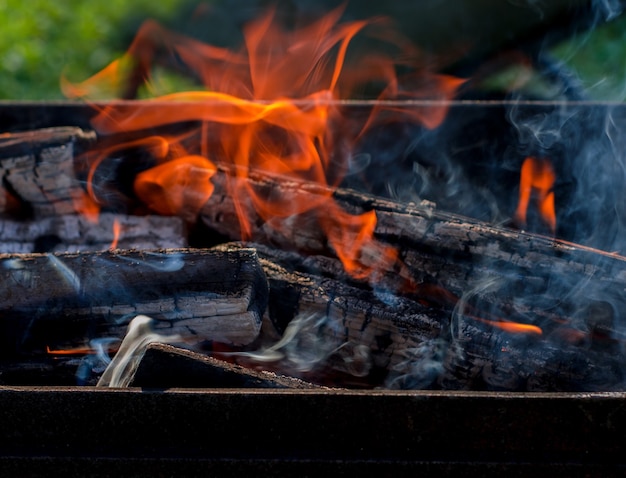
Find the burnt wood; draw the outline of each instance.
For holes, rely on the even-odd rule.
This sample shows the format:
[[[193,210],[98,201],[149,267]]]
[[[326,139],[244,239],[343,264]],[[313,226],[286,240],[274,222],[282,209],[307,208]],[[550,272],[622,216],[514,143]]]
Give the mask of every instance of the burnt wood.
[[[319,202],[319,196],[331,196],[344,209],[354,214],[375,210],[377,220],[374,237],[379,243],[397,248],[400,261],[393,270],[381,270],[375,277],[375,286],[401,295],[414,296],[448,307],[454,307],[461,298],[470,300],[486,314],[486,319],[506,319],[545,325],[559,319],[570,319],[574,308],[585,310],[593,303],[608,302],[617,310],[626,306],[621,292],[626,286],[626,259],[621,256],[518,230],[494,226],[481,221],[438,210],[431,206],[406,205],[341,188],[331,191],[320,185],[297,182],[253,172],[245,181],[261,196],[279,195],[303,202]],[[291,234],[280,233],[271,222],[264,222],[256,213],[251,201],[244,195],[235,201],[228,192],[229,171],[222,169],[211,180],[217,187],[200,215],[203,221],[224,236],[238,239],[242,233],[237,211],[242,211],[250,227],[250,239],[255,242],[308,255],[335,256],[322,231],[315,215],[309,213],[288,218]],[[375,269],[381,258],[366,251],[360,258],[364,265]],[[338,268],[333,273],[334,278],[351,281],[350,276]]]
[[[425,359],[449,339],[449,313],[444,310],[419,303],[411,299],[336,279],[328,272],[342,267],[337,259],[308,257],[254,244],[245,244],[256,249],[270,286],[268,316],[282,337],[294,335],[290,341],[283,340],[283,345],[277,348],[275,343],[267,345],[276,356],[275,368],[286,373],[298,374],[304,366],[319,371],[334,370],[353,377],[362,377],[372,385],[379,385],[393,369],[398,373],[406,366],[419,362],[421,353]],[[421,384],[423,388],[431,387],[438,376],[424,368]],[[270,358],[261,351],[259,359],[270,362]],[[229,244],[216,248],[227,250],[238,245]]]
[[[51,215],[72,214],[80,211],[86,194],[82,182],[78,180],[75,174],[74,157],[79,151],[95,141],[96,136],[94,132],[85,131],[75,127],[59,127],[15,133],[5,133],[0,135],[0,171],[3,191],[0,196],[4,199],[1,210],[10,213],[16,208],[25,209],[36,217],[45,217]],[[13,201],[7,201],[6,197],[11,197]]]
[[[151,215],[145,216],[134,216],[107,212],[99,214],[97,223],[83,215],[70,214],[40,218],[36,220],[22,220],[5,218],[0,221],[0,252],[5,253],[77,252],[81,251],[101,251],[114,247],[118,249],[138,249],[142,250],[183,248],[187,245],[185,224],[181,218]],[[115,227],[119,228],[119,234],[116,235]]]
[[[576,390],[619,390],[623,388],[624,328],[626,301],[622,292],[626,285],[626,260],[622,256],[518,230],[493,226],[477,220],[439,211],[432,207],[404,205],[345,189],[332,190],[332,198],[346,210],[356,214],[374,209],[378,220],[374,234],[376,241],[397,248],[402,264],[395,269],[382,270],[370,284],[350,277],[342,268],[324,237],[315,214],[308,213],[289,218],[291,235],[282,235],[272,224],[261,220],[246,196],[239,198],[238,208],[247,216],[253,241],[287,250],[298,251],[304,256],[296,267],[301,272],[314,271],[339,283],[352,285],[361,290],[378,291],[428,304],[450,320],[450,343],[433,342],[431,347],[403,362],[407,374],[398,373],[394,384],[402,388],[422,385],[423,370],[414,366],[426,357],[434,367],[446,369],[436,381],[443,388],[553,391]],[[223,170],[215,178],[216,190],[203,211],[202,220],[225,236],[236,238],[241,232],[233,198],[221,192],[229,173]],[[246,181],[260,196],[277,194],[312,203],[330,192],[321,186],[274,178],[254,171]],[[375,255],[362,254],[367,266],[374,266],[380,258]]]
[[[25,131],[9,132],[0,133],[0,158],[5,158],[18,157],[26,155],[38,154],[43,150],[52,147],[78,144],[82,148],[86,148],[96,140],[96,132],[87,130],[74,126],[59,126],[55,127],[30,129]]]
[[[251,342],[257,337],[267,301],[267,281],[254,251],[249,249],[225,252],[186,249],[155,251],[112,251],[99,253],[4,255],[0,257],[0,309],[2,313],[0,324],[2,357],[13,361],[22,356],[47,355],[47,349],[54,350],[85,346],[91,338],[120,338],[124,336],[128,322],[138,314],[146,314],[156,320],[155,329],[161,333],[176,334],[193,341],[212,340],[238,344]]]

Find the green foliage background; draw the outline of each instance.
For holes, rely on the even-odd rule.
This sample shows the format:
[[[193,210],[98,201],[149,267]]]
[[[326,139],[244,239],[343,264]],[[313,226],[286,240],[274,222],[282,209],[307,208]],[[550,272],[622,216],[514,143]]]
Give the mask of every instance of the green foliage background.
[[[146,18],[167,19],[180,13],[180,9],[189,4],[188,0],[91,0],[0,0],[0,100],[52,100],[63,99],[59,85],[59,77],[64,74],[72,81],[80,81],[87,78],[124,52],[141,21]],[[556,58],[561,60],[578,76],[591,99],[623,101],[626,96],[626,14],[619,19],[596,29],[591,33],[578,36],[554,47],[552,52]],[[176,89],[178,85],[186,85],[186,81],[179,81],[161,73],[164,89]]]
[[[72,80],[78,81],[83,80],[103,67],[122,53],[128,45],[126,34],[131,23],[138,25],[145,17],[166,18],[180,4],[180,0],[118,0],[96,1],[74,0],[0,0],[0,99],[25,100],[62,99],[58,78],[63,72]]]

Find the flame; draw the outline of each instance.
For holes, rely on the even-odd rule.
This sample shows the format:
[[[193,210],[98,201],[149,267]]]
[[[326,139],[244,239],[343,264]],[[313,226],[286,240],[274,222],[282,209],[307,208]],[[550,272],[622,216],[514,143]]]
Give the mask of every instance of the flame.
[[[122,228],[121,223],[116,218],[113,222],[112,229],[113,235],[113,239],[109,247],[110,250],[113,250],[117,248]]]
[[[46,346],[46,352],[48,355],[61,356],[74,356],[95,355],[101,352],[97,348],[89,347],[82,347],[67,349],[53,349],[49,346]],[[112,353],[117,351],[117,346],[110,345],[112,346],[107,347],[108,352]]]
[[[96,168],[115,151],[138,146],[150,148],[158,165],[139,174],[134,183],[135,194],[152,210],[164,215],[179,215],[192,222],[214,190],[210,180],[217,170],[216,164],[226,162],[234,172],[226,185],[239,213],[242,239],[250,239],[252,227],[245,212],[246,204],[251,203],[262,220],[280,230],[290,224],[286,219],[310,212],[349,273],[361,279],[399,267],[397,251],[378,242],[374,236],[377,218],[374,212],[352,215],[341,209],[332,199],[332,188],[339,184],[347,167],[334,151],[333,126],[343,124],[338,101],[375,85],[380,99],[450,99],[464,80],[419,71],[402,79],[396,76],[397,67],[417,69],[419,52],[391,29],[384,19],[340,23],[343,8],[338,8],[296,30],[287,30],[278,23],[273,8],[244,28],[244,46],[238,50],[214,47],[167,30],[152,20],[144,23],[125,55],[82,83],[73,84],[62,77],[61,87],[68,97],[95,98],[101,93],[115,91],[118,98],[135,98],[140,87],[150,88],[150,70],[155,63],[167,63],[169,57],[201,81],[204,88],[196,91],[174,93],[139,103],[117,103],[101,106],[91,125],[101,134],[141,132],[176,123],[197,122],[202,144],[190,149],[186,141],[191,136],[178,137],[150,136],[100,149],[91,160],[88,191],[94,203],[100,204],[101,200],[92,184]],[[380,101],[361,126],[361,134],[378,121],[411,120],[433,129],[442,121],[447,110],[446,105],[404,109]],[[252,188],[246,180],[252,170],[283,178],[329,186],[328,193],[299,197],[262,194]],[[363,34],[382,48],[354,49],[353,44]],[[160,106],[167,106],[166,114],[157,112]],[[208,147],[207,136],[217,139]]]
[[[98,222],[100,208],[90,195],[86,194],[81,194],[73,193],[74,197],[72,197],[74,208],[76,212],[85,216],[88,220],[94,224]]]
[[[527,213],[530,199],[534,196],[540,216],[545,223],[549,228],[551,233],[555,236],[556,230],[556,217],[553,188],[556,178],[551,162],[547,159],[541,158],[527,157],[524,162],[521,169],[519,199],[518,206],[514,215],[515,221],[521,225],[526,225]]]
[[[538,326],[531,324],[527,324],[516,322],[511,322],[500,320],[491,320],[480,318],[475,318],[478,320],[489,325],[497,328],[505,332],[513,334],[517,334],[534,335],[539,336],[543,335],[543,330]]]
[[[202,156],[184,156],[144,171],[136,176],[134,184],[134,189],[138,197],[143,200],[145,204],[153,210],[163,215],[178,215],[182,216],[189,215],[196,216],[213,192],[213,186],[209,180],[216,170],[215,165]]]

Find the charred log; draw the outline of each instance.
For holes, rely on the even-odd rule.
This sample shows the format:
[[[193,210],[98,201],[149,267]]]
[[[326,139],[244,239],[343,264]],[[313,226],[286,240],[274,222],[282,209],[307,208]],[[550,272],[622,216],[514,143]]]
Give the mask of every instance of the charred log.
[[[124,336],[128,322],[138,314],[150,315],[156,322],[156,330],[162,333],[178,334],[190,341],[214,340],[238,344],[252,342],[258,335],[267,300],[267,282],[254,251],[249,249],[228,252],[184,250],[134,252],[130,251],[66,254],[5,255],[0,260],[1,287],[0,294],[2,357],[9,359],[47,355],[52,351],[85,346],[93,338],[120,338]]]
[[[95,140],[95,133],[71,127],[61,127],[18,133],[8,133],[0,135],[0,173],[2,177],[2,189],[0,211],[11,214],[15,209],[26,210],[35,217],[46,217],[50,215],[73,214],[80,211],[85,194],[83,186],[76,176],[74,169],[74,158],[77,150],[88,145]]]
[[[567,334],[565,328],[546,337],[507,334],[463,315],[454,318],[453,336],[442,360],[442,373],[438,380],[440,386],[445,389],[519,391],[549,392],[554,391],[612,391],[623,390],[626,378],[623,365],[626,359],[626,355],[620,342],[613,338],[600,336],[592,331],[570,328]],[[412,378],[410,373],[397,378],[399,387],[410,382]]]
[[[618,314],[611,304],[588,299],[588,306],[541,329],[511,321],[493,322],[475,314],[478,303],[459,301],[454,309],[427,307],[410,299],[352,286],[328,277],[336,274],[339,267],[332,258],[311,256],[298,260],[298,255],[256,246],[270,284],[270,317],[281,325],[291,317],[272,313],[273,294],[279,294],[283,308],[279,309],[282,315],[287,311],[284,305],[297,284],[301,284],[297,291],[298,297],[313,297],[318,301],[324,297],[331,297],[326,311],[329,322],[343,325],[327,330],[345,330],[346,336],[336,343],[349,344],[352,349],[365,346],[375,365],[383,369],[384,386],[389,388],[412,389],[436,388],[470,390],[547,391],[606,391],[623,389],[626,378],[623,365],[626,360]],[[276,265],[268,266],[268,258],[290,267],[299,279],[283,281],[283,273],[276,273]],[[302,276],[314,281],[324,294],[304,290]],[[296,311],[313,309],[308,300],[291,300],[300,307]],[[295,273],[293,270],[317,270],[316,274]],[[385,349],[381,349],[382,337],[388,337]],[[489,310],[481,309],[487,318]],[[327,340],[334,340],[330,333]]]
[[[557,391],[619,389],[623,383],[624,338],[623,333],[626,305],[623,291],[626,286],[626,260],[621,256],[517,230],[504,228],[426,207],[403,205],[344,189],[332,190],[332,199],[355,215],[374,209],[377,217],[374,239],[398,250],[405,274],[398,270],[383,270],[372,284],[351,278],[338,263],[332,248],[323,235],[315,212],[287,218],[292,228],[277,228],[259,217],[247,197],[232,198],[221,190],[229,171],[222,171],[215,176],[216,191],[202,213],[203,220],[222,234],[235,238],[240,234],[240,217],[244,216],[251,238],[261,243],[303,253],[301,261],[278,259],[281,266],[294,267],[290,272],[319,275],[370,294],[383,292],[392,297],[403,297],[417,303],[430,305],[452,320],[449,342],[442,340],[421,340],[404,350],[404,359],[389,364],[393,386],[422,388],[425,369],[418,364],[426,364],[427,374],[441,374],[436,381],[442,388]],[[319,202],[319,197],[330,192],[318,185],[279,180],[255,173],[245,180],[262,197],[280,195],[311,203]],[[377,258],[364,254],[361,259],[375,263]],[[358,293],[348,292],[343,297],[358,297]]]
[[[269,284],[268,316],[283,338],[282,344],[269,346],[281,360],[294,362],[292,369],[302,366],[321,369],[327,367],[354,377],[384,377],[390,369],[406,361],[408,354],[434,347],[448,340],[449,315],[447,311],[425,305],[411,299],[367,288],[359,288],[320,273],[319,269],[315,272],[303,272],[307,267],[307,259],[300,255],[255,245]],[[431,386],[436,377],[431,374],[422,378],[424,387]],[[229,244],[216,248],[220,250],[229,250],[240,246]],[[286,364],[278,370],[288,370],[290,365]],[[268,360],[261,350],[260,359]]]
[[[96,223],[85,216],[76,214],[46,217],[35,220],[22,220],[4,219],[0,221],[0,248],[2,253],[27,253],[58,252],[101,251],[112,247],[122,249],[173,249],[186,247],[185,225],[181,218],[158,216],[132,216],[101,212]]]
[[[81,148],[86,148],[96,140],[96,134],[92,131],[87,131],[76,127],[68,126],[66,127],[58,127],[39,129],[21,132],[4,133],[0,134],[0,158],[5,158],[18,157],[26,155],[35,155],[48,148],[53,147],[70,145],[72,146],[77,145]]]
[[[480,221],[435,210],[431,207],[404,205],[344,189],[330,190],[321,186],[279,179],[256,173],[245,179],[260,197],[279,195],[302,202],[319,203],[319,196],[330,196],[344,209],[354,214],[375,210],[377,219],[374,238],[381,243],[394,247],[398,252],[401,266],[397,269],[380,271],[376,276],[376,287],[401,295],[417,298],[451,309],[462,299],[484,314],[486,319],[519,321],[553,329],[564,320],[576,319],[574,311],[586,310],[589,301],[607,302],[616,310],[626,310],[626,304],[621,292],[626,286],[626,260],[620,256],[516,230],[493,226]],[[245,221],[252,241],[306,254],[336,257],[332,248],[324,236],[315,214],[309,213],[288,218],[290,227],[278,230],[275,223],[263,221],[256,213],[251,200],[245,196],[234,199],[227,191],[228,171],[222,170],[212,178],[216,190],[202,211],[202,220],[221,234],[237,240],[241,234],[241,216]],[[359,259],[374,269],[380,258],[365,252]],[[336,268],[332,275],[338,280],[355,282],[341,268]]]

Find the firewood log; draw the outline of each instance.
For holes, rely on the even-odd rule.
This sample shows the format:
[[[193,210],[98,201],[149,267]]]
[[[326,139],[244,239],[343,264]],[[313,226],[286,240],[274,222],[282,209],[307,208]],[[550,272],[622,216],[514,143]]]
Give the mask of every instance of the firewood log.
[[[302,255],[248,243],[244,247],[254,247],[257,251],[261,265],[268,279],[269,288],[268,315],[280,334],[289,335],[290,324],[295,326],[294,344],[285,343],[285,348],[292,346],[295,354],[309,357],[311,366],[329,367],[354,376],[385,375],[390,369],[405,361],[408,352],[447,340],[449,327],[449,315],[446,311],[428,306],[404,297],[391,295],[382,290],[376,291],[367,287],[357,287],[325,275],[320,269],[314,270]],[[235,250],[242,246],[234,243],[217,246],[217,250]],[[430,376],[423,381],[433,381],[436,377]],[[278,370],[288,370],[287,365]],[[303,272],[309,267],[311,272]]]
[[[602,391],[620,391],[624,389],[626,377],[623,365],[626,360],[623,344],[617,339],[601,335],[598,330],[592,331],[582,329],[566,331],[565,327],[557,333],[544,337],[508,334],[466,317],[458,316],[453,319],[454,324],[451,340],[443,353],[441,374],[438,378],[438,384],[445,389],[549,392]],[[399,388],[404,388],[412,381],[411,370],[406,370],[406,375],[397,377]]]
[[[383,387],[406,389],[440,388],[444,389],[557,392],[562,391],[603,391],[623,389],[626,377],[622,365],[626,360],[623,335],[618,313],[611,304],[589,298],[587,307],[576,312],[569,319],[540,333],[531,327],[509,322],[494,324],[473,314],[474,309],[462,301],[453,309],[426,307],[407,298],[391,300],[365,286],[332,279],[340,268],[337,259],[314,256],[305,257],[255,244],[270,285],[269,317],[283,327],[294,315],[311,307],[307,300],[287,300],[296,293],[319,300],[328,296],[333,304],[327,308],[328,321],[347,325],[345,341],[354,347],[366,346],[377,366],[382,367]],[[306,286],[304,276],[327,295],[302,291]],[[387,331],[390,338],[384,351],[377,346],[381,341],[382,331]],[[286,280],[281,265],[300,278]],[[366,326],[362,313],[364,304],[368,304],[369,321]],[[277,295],[283,307],[271,307]],[[328,325],[328,339],[332,340],[333,327]],[[334,307],[345,312],[333,315]],[[369,335],[371,326],[376,333]],[[298,304],[290,308],[285,304]]]
[[[76,127],[60,127],[16,133],[0,134],[0,174],[3,180],[2,190],[0,196],[0,212],[7,212],[16,207],[26,208],[35,217],[45,217],[53,215],[73,214],[80,211],[85,192],[82,182],[76,177],[74,159],[76,149],[86,146],[95,140],[95,132],[86,132]]]
[[[184,220],[177,217],[154,216],[134,216],[110,213],[101,213],[96,224],[85,216],[73,214],[40,218],[36,220],[24,220],[2,219],[0,223],[0,253],[62,252],[101,251],[110,248],[147,250],[152,249],[170,249],[181,248],[187,246]],[[115,230],[116,226],[120,229],[116,238]]]
[[[0,255],[0,309],[2,316],[0,323],[1,356],[7,358],[45,354],[47,349],[57,350],[83,346],[92,338],[122,338],[128,321],[140,313],[156,319],[156,330],[162,333],[178,334],[192,341],[212,340],[238,344],[250,343],[258,336],[267,300],[267,282],[254,250],[241,249],[228,252],[193,250],[143,251],[116,251],[95,253],[12,255]]]
[[[332,191],[316,184],[296,182],[253,172],[244,181],[261,196],[279,195],[303,202],[316,203],[322,195],[330,195],[344,209],[354,214],[375,210],[377,219],[373,238],[380,243],[397,248],[401,266],[377,273],[375,286],[399,295],[413,296],[450,309],[463,297],[488,320],[520,321],[549,329],[557,328],[565,321],[572,319],[572,310],[585,310],[590,300],[613,304],[616,310],[626,310],[626,300],[621,292],[626,286],[626,259],[612,254],[517,230],[494,226],[472,219],[426,207],[399,204],[395,202],[340,188]],[[228,192],[229,170],[223,168],[211,179],[216,189],[201,213],[202,221],[223,235],[238,240],[241,234],[238,213],[246,217],[251,241],[312,255],[334,256],[334,251],[324,236],[314,214],[309,213],[287,219],[291,227],[279,232],[272,221],[263,221],[256,212],[250,199],[244,194],[235,201]],[[374,269],[380,258],[366,253],[360,258]],[[351,280],[348,274],[337,270],[334,277],[340,280]]]
[[[0,134],[0,158],[20,157],[25,155],[38,154],[47,148],[52,147],[78,144],[85,148],[96,140],[96,134],[92,131],[86,131],[76,127],[70,126],[65,127],[55,127],[31,130],[20,132],[10,132]]]
[[[332,198],[346,210],[356,214],[371,210],[376,211],[375,241],[396,247],[405,270],[383,270],[368,287],[439,308],[452,319],[449,340],[422,341],[408,352],[405,360],[389,366],[394,372],[390,378],[397,387],[422,386],[424,374],[441,374],[435,381],[443,388],[476,388],[555,391],[616,389],[624,384],[620,364],[624,359],[624,311],[626,307],[626,259],[614,254],[518,230],[495,226],[428,207],[405,205],[344,189],[335,189]],[[240,233],[238,212],[247,217],[252,240],[309,255],[299,267],[310,270],[317,268],[333,280],[363,288],[363,281],[352,278],[332,259],[334,251],[325,239],[314,214],[308,213],[289,218],[292,235],[280,233],[271,222],[261,220],[246,197],[240,197],[238,207],[227,193],[228,170],[222,169],[213,179],[216,189],[202,213],[202,220],[222,234],[236,239]],[[329,195],[323,186],[273,178],[255,171],[245,180],[260,196],[274,194],[315,204],[320,195]],[[363,256],[374,265],[376,257]],[[501,365],[504,349],[507,366]],[[407,290],[407,279],[414,284]]]

